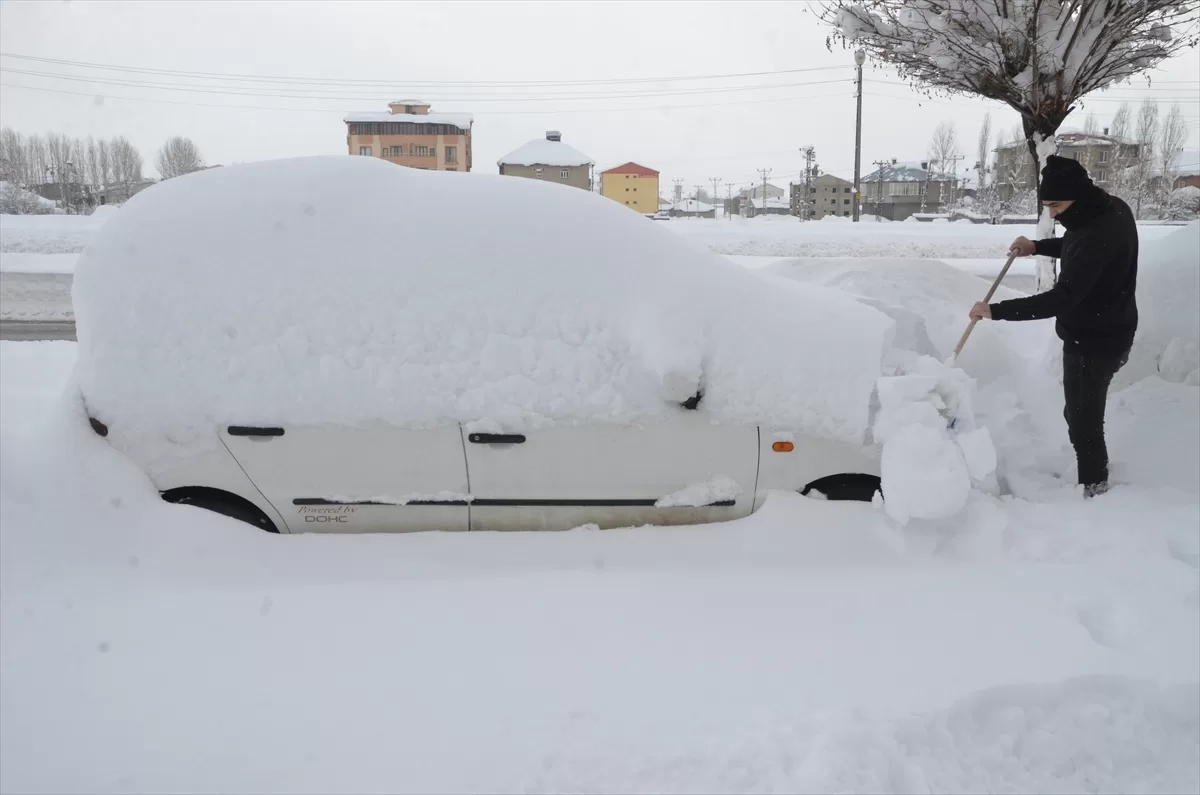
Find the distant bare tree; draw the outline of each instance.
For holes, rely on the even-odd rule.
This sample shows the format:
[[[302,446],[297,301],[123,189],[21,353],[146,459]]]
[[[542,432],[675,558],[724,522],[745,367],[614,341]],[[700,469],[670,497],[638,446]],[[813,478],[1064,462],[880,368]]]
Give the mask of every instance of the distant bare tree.
[[[926,183],[926,190],[923,194],[922,203],[922,212],[925,208],[925,198],[924,193],[928,193],[928,181],[936,174],[946,174],[954,160],[960,153],[957,140],[955,123],[951,121],[943,121],[937,125],[932,136],[928,151],[929,165],[927,172],[929,176]],[[945,180],[938,180],[939,192],[945,189]],[[951,197],[945,197],[939,194],[938,199],[939,203]]]
[[[1129,147],[1131,109],[1129,103],[1125,102],[1121,104],[1113,118],[1109,131],[1109,135],[1116,143],[1114,150],[1113,176],[1110,180],[1110,192],[1129,202],[1128,187],[1130,178],[1128,172],[1135,160]]]
[[[204,165],[202,155],[194,142],[187,138],[180,136],[176,136],[167,140],[157,153],[155,164],[161,178],[165,180],[203,169]]]
[[[132,192],[132,185],[142,181],[143,160],[137,149],[125,137],[116,137],[111,144],[111,153],[114,182],[122,188],[123,198],[128,199]]]
[[[1160,176],[1158,186],[1159,202],[1164,205],[1174,189],[1174,183],[1180,154],[1187,139],[1189,130],[1182,111],[1178,104],[1174,104],[1162,125],[1159,139],[1157,170]]]
[[[1135,218],[1141,218],[1142,207],[1146,200],[1151,197],[1148,185],[1150,172],[1153,168],[1155,161],[1155,147],[1159,127],[1158,108],[1157,103],[1147,97],[1139,110],[1135,137],[1139,145],[1139,156],[1135,165],[1132,185],[1134,202]]]
[[[108,187],[114,182],[113,175],[111,148],[109,141],[105,139],[101,139],[97,144],[97,168],[99,176],[99,185],[102,187]]]

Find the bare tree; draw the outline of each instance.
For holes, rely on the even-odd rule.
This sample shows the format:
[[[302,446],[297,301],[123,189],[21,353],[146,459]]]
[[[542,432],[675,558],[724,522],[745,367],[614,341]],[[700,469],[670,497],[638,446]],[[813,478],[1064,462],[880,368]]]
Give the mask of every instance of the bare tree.
[[[136,148],[124,137],[116,137],[111,144],[111,154],[113,166],[113,176],[114,182],[121,186],[123,198],[128,199],[132,193],[132,186],[142,180],[143,159]]]
[[[166,141],[157,153],[155,164],[163,181],[172,178],[203,169],[204,165],[203,159],[197,146],[190,139],[179,136],[174,136]]]
[[[12,128],[6,127],[0,130],[0,180],[15,185],[26,184],[26,177],[28,170],[28,151],[24,137]]]
[[[1159,129],[1158,106],[1153,100],[1146,98],[1139,110],[1135,136],[1139,147],[1137,160],[1135,164],[1132,184],[1135,214],[1135,218],[1141,218],[1142,206],[1151,195],[1148,185],[1150,174],[1155,162],[1155,147]]]
[[[1174,188],[1179,157],[1188,136],[1189,130],[1182,111],[1178,104],[1174,104],[1162,125],[1159,139],[1157,168],[1158,176],[1158,203],[1165,207]]]
[[[938,124],[933,133],[927,154],[929,162],[927,186],[929,179],[933,179],[935,174],[943,178],[938,180],[939,188],[938,200],[944,211],[946,203],[953,201],[953,196],[948,197],[944,195],[946,183],[945,177],[955,164],[961,153],[958,145],[955,122],[951,121],[943,121]]]
[[[110,186],[113,181],[113,173],[111,151],[111,147],[109,141],[105,139],[101,139],[97,144],[97,157],[96,161],[99,178],[98,184],[103,188]]]
[[[1121,104],[1114,116],[1109,129],[1109,135],[1115,143],[1114,150],[1113,175],[1110,181],[1110,192],[1128,201],[1129,170],[1133,164],[1136,147],[1129,145],[1131,108],[1128,102]]]
[[[979,132],[976,170],[978,175],[977,196],[987,189],[987,181],[988,165],[990,158],[991,134],[991,115],[989,111],[985,116]]]
[[[1055,133],[1080,98],[1145,71],[1196,42],[1200,5],[1186,0],[958,0],[826,0],[820,15],[838,30],[830,38],[864,50],[880,60],[897,66],[901,75],[929,89],[987,97],[1007,104],[1021,114],[1024,137],[1038,167],[1055,151]],[[1052,262],[1038,258],[1039,290],[1049,289],[1055,279]],[[1039,222],[1039,235],[1050,236],[1054,222],[1044,212]]]

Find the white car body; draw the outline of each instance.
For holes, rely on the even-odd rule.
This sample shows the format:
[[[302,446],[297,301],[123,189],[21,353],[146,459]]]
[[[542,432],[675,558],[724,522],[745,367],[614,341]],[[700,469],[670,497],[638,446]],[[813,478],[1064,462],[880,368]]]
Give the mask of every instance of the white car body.
[[[879,480],[878,449],[816,438],[798,437],[755,425],[716,425],[681,406],[678,417],[647,427],[592,425],[557,427],[515,435],[524,441],[474,434],[460,425],[430,429],[310,427],[230,427],[220,432],[220,442],[205,453],[151,473],[155,485],[168,500],[199,493],[228,494],[255,506],[278,532],[384,532],[494,530],[564,530],[591,524],[603,528],[707,523],[743,518],[761,507],[772,490],[849,493],[868,498]],[[736,482],[741,493],[705,498],[702,486],[716,476]],[[670,506],[657,506],[663,499],[699,485],[701,498]]]

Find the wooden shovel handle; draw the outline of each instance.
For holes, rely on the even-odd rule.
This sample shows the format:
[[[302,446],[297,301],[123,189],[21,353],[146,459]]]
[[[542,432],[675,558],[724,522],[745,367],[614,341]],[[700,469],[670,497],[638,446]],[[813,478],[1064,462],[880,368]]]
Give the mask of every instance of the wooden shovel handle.
[[[1018,254],[1016,251],[1010,251],[1007,261],[985,296],[982,303],[989,303]],[[972,319],[954,350],[953,358],[957,358],[979,319]]]

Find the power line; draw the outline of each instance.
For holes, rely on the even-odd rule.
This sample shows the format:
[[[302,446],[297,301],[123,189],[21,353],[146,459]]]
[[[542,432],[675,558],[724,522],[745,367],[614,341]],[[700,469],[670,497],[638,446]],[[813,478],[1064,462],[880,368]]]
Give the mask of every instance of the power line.
[[[328,95],[301,93],[295,89],[279,89],[264,91],[236,87],[228,88],[177,83],[161,83],[141,81],[131,81],[75,75],[67,75],[16,69],[0,66],[0,72],[83,83],[120,87],[247,97],[376,102],[396,92],[389,92],[372,96]],[[676,90],[655,90],[622,94],[598,93],[558,96],[549,96],[542,94],[502,96],[492,95],[439,95],[452,102],[535,102],[604,99],[648,98],[737,92],[768,89],[801,87],[845,82],[843,78],[831,80],[745,86],[730,86]]]
[[[376,80],[341,78],[322,78],[193,71],[119,65],[41,57],[0,51],[0,57],[61,65],[125,72],[238,81],[304,83],[320,83],[342,85],[356,85],[471,86],[565,86],[588,85],[622,85],[643,83],[725,79],[739,77],[758,77],[841,69],[842,65],[753,72],[679,76],[671,77],[595,79],[571,81],[537,80],[515,81],[457,81],[435,80],[414,81],[410,78],[403,80]]]
[[[545,110],[521,111],[480,111],[473,115],[492,116],[598,113],[656,111],[668,111],[778,102],[792,102],[809,99],[841,97],[841,93],[803,96],[779,97],[685,105],[661,105],[638,107],[574,108],[557,108]],[[35,91],[88,97],[93,99],[118,100],[199,107],[296,112],[345,113],[345,108],[305,108],[207,103],[102,94],[98,92],[85,92],[46,88],[0,82],[0,86]]]

